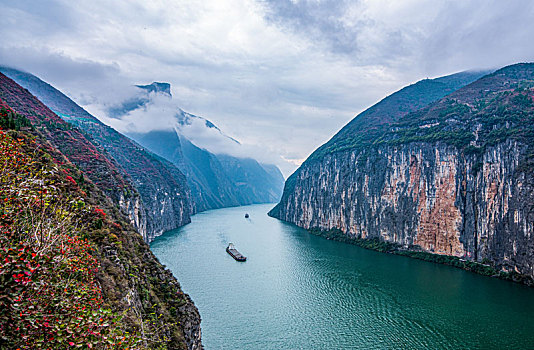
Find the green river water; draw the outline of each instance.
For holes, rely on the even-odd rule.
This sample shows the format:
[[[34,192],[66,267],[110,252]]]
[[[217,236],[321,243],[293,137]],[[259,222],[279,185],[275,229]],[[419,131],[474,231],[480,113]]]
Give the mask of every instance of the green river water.
[[[156,256],[173,272],[199,309],[202,319],[202,339],[206,350],[217,349],[534,349],[534,289],[509,282],[482,276],[454,268],[404,257],[375,252],[314,236],[299,228],[266,216],[271,204],[212,210],[195,215],[189,225],[166,233],[154,241],[151,247]],[[237,262],[224,251],[230,241],[249,259],[243,263]],[[251,214],[249,219],[244,218],[245,213]]]

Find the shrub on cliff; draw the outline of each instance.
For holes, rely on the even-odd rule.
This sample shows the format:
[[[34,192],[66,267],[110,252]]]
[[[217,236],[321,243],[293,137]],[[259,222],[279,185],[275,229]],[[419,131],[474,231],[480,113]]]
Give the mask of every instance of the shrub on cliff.
[[[31,138],[22,134],[0,130],[0,348],[27,349],[44,348],[57,349],[74,347],[93,348],[118,348],[139,347],[142,339],[136,334],[129,334],[123,329],[119,316],[105,307],[102,290],[97,278],[99,263],[95,256],[95,247],[87,238],[87,230],[103,216],[85,203],[82,192],[73,179],[52,162],[47,154],[38,149]]]

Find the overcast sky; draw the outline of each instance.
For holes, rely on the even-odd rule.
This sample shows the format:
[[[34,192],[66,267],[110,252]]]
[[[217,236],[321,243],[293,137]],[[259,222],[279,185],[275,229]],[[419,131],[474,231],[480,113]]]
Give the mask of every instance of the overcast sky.
[[[252,149],[262,148],[263,152],[259,157],[276,163],[287,176],[316,148],[327,140],[358,113],[394,91],[423,78],[440,76],[463,70],[498,67],[517,62],[534,61],[534,1],[470,1],[466,0],[450,1],[407,0],[400,1],[288,0],[196,0],[152,1],[66,0],[48,1],[0,0],[2,23],[0,31],[0,63],[29,71],[58,88],[107,123],[106,107],[129,96],[132,85],[160,81],[172,83],[173,99],[183,110],[209,119],[226,133]]]

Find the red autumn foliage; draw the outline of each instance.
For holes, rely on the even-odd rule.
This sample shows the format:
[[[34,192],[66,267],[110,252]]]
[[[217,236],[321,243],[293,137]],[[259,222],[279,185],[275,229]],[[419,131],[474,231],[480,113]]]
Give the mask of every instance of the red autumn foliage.
[[[86,348],[113,349],[126,348],[137,342],[135,334],[127,338],[120,328],[119,319],[110,311],[105,308],[101,287],[97,278],[99,263],[94,254],[96,249],[84,236],[83,228],[91,226],[95,220],[91,212],[84,208],[84,204],[77,192],[70,192],[62,184],[60,173],[44,163],[46,158],[35,158],[36,152],[30,152],[32,142],[23,138],[15,138],[0,130],[0,164],[7,165],[0,168],[0,349],[54,349],[63,348],[67,345]],[[101,209],[95,208],[96,212],[104,214]]]
[[[115,162],[102,153],[105,151],[99,149],[88,140],[81,131],[65,121],[58,116],[34,96],[0,72],[0,104],[25,117],[58,149],[72,162],[82,169],[99,188],[117,200],[121,197],[125,188],[134,193],[133,187],[121,174]]]
[[[103,217],[107,216],[106,215],[106,214],[103,210],[99,208],[95,208],[94,211],[96,213]]]
[[[70,176],[68,176],[70,175],[66,176],[66,179],[71,183],[76,186],[77,184],[75,180]]]

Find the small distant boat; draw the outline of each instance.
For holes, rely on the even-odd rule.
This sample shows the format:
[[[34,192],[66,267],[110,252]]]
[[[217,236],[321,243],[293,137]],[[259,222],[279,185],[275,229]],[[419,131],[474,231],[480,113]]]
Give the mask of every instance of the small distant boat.
[[[234,243],[230,243],[226,249],[226,252],[230,255],[237,261],[246,261],[247,258],[240,253],[235,247],[233,244]]]
[[[245,218],[249,218],[249,214],[247,212],[245,215]]]

